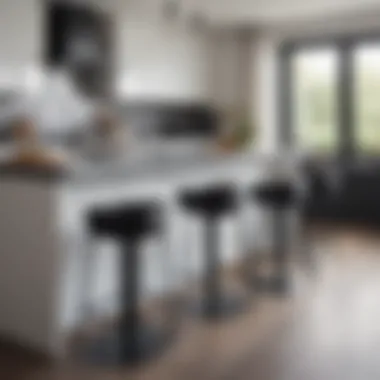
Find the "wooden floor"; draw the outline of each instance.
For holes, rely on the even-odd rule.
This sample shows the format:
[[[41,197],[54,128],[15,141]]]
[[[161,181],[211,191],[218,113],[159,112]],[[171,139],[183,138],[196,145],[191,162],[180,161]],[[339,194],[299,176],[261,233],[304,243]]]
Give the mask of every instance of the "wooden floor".
[[[316,268],[314,272],[300,268],[294,272],[294,287],[292,295],[286,298],[264,297],[255,297],[250,310],[247,314],[232,321],[216,325],[196,322],[190,319],[186,322],[177,342],[165,355],[148,365],[134,371],[126,369],[107,370],[66,363],[45,363],[21,353],[4,347],[0,349],[0,379],[9,380],[17,379],[34,380],[161,380],[209,379],[254,380],[373,380],[380,380],[380,236],[372,235],[347,230],[343,232],[321,233],[315,245]]]

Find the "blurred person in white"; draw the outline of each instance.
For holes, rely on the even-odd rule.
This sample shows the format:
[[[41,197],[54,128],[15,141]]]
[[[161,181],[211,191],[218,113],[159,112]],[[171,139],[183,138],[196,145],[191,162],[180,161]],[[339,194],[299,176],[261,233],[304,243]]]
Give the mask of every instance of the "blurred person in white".
[[[113,156],[123,147],[123,140],[120,136],[121,129],[119,121],[108,101],[102,99],[92,98],[84,94],[74,79],[69,69],[62,68],[43,72],[38,84],[33,91],[26,91],[20,99],[17,105],[13,107],[13,112],[17,121],[24,119],[29,124],[29,128],[34,128],[39,146],[54,152],[55,156],[60,155],[69,165],[71,160],[75,160],[76,165],[79,159],[84,157],[89,158],[104,158]]]
[[[95,117],[96,103],[92,100],[82,95],[78,90],[72,80],[70,75],[67,70],[62,69],[48,73],[44,79],[44,83],[38,95],[30,99],[29,111],[34,119],[36,124],[43,131],[70,131],[86,124]]]
[[[37,137],[42,140],[44,136],[54,135],[58,133],[63,134],[82,128],[94,118],[96,107],[93,101],[87,99],[78,92],[73,84],[68,71],[63,69],[44,70],[34,68],[22,71],[14,70],[12,77],[12,83],[9,82],[6,87],[4,85],[4,92],[11,93],[13,97],[2,106],[0,118],[4,131],[8,126],[13,133],[13,125],[28,124],[28,129],[33,128]],[[11,153],[15,147],[12,140],[15,136],[12,132],[9,136],[8,144],[6,141],[2,144],[3,152]]]
[[[21,97],[18,104],[14,108],[16,123],[18,127],[18,133],[16,130],[16,143],[21,141],[17,141],[17,133],[24,138],[22,149],[25,151],[29,136],[31,138],[30,145],[33,145],[33,151],[35,152],[44,150],[45,154],[49,151],[54,157],[58,155],[68,161],[69,155],[67,151],[69,147],[67,143],[68,136],[82,133],[92,124],[95,117],[97,106],[94,101],[82,95],[76,88],[67,70],[63,69],[46,71],[41,76],[39,86],[33,91],[26,91]]]

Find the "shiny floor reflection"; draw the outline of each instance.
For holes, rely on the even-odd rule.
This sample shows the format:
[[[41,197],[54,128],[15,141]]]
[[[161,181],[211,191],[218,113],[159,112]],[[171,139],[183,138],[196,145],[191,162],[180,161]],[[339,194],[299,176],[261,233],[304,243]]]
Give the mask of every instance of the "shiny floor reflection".
[[[188,318],[177,342],[165,355],[139,369],[105,370],[66,363],[46,364],[21,353],[17,349],[10,350],[4,346],[0,351],[0,378],[8,379],[43,380],[99,379],[104,380],[177,379],[300,380],[328,379],[335,380],[376,380],[380,378],[380,361],[378,357],[380,345],[380,237],[353,230],[340,232],[330,230],[315,237],[313,244],[317,260],[316,271],[312,274],[300,268],[294,271],[294,295],[288,298],[268,297],[256,297],[250,312],[236,319],[220,324],[210,324]]]

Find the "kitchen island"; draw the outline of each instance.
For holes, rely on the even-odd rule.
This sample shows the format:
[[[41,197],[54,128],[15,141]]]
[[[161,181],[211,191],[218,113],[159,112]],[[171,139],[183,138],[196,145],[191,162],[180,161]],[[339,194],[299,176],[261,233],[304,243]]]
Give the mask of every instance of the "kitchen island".
[[[161,203],[163,212],[162,220],[163,230],[162,238],[147,241],[143,251],[143,297],[147,299],[181,287],[188,281],[196,279],[202,272],[202,251],[200,223],[185,213],[177,203],[178,195],[184,188],[204,186],[208,183],[229,181],[235,185],[240,196],[241,207],[238,213],[228,218],[222,226],[221,242],[223,262],[228,264],[237,260],[254,246],[270,244],[265,216],[261,210],[253,205],[247,194],[248,186],[269,176],[278,175],[294,175],[295,164],[288,160],[278,161],[258,154],[251,153],[219,157],[210,155],[171,161],[112,162],[97,164],[86,162],[79,163],[75,169],[63,175],[12,171],[8,170],[0,171],[1,182],[0,193],[0,240],[1,244],[0,267],[2,272],[0,276],[0,333],[55,357],[64,355],[66,335],[86,319],[87,311],[94,315],[114,314],[118,307],[117,246],[109,241],[94,241],[87,232],[87,213],[98,206],[155,199]]]

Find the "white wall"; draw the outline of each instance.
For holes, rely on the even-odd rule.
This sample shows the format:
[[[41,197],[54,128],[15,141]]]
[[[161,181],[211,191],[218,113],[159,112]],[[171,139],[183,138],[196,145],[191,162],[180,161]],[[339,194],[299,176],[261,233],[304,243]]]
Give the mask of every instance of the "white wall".
[[[221,112],[224,118],[225,128],[233,128],[242,119],[244,111],[249,116],[254,114],[252,107],[251,100],[253,96],[252,91],[254,84],[250,79],[252,52],[251,35],[247,34],[235,28],[214,29],[213,40],[212,75],[211,76],[212,83],[211,87],[212,91],[212,98],[215,105]]]
[[[254,130],[254,148],[266,152],[270,152],[276,150],[276,130],[275,126],[276,120],[273,110],[275,107],[274,96],[276,81],[275,58],[275,46],[271,38],[257,32],[250,33],[235,28],[221,30],[214,35],[213,76],[213,99],[218,108],[223,112],[227,127],[233,127],[233,123],[239,122],[243,111],[249,119]]]
[[[276,58],[277,41],[271,35],[259,34],[254,37],[251,42],[251,68],[249,80],[251,84],[250,102],[252,111],[251,115],[253,120],[256,124],[258,148],[265,152],[275,152],[278,150],[277,137],[277,106],[276,89],[277,81]]]
[[[275,25],[281,22],[286,22],[290,23],[303,20],[312,21],[316,17],[345,16],[355,14],[362,12],[372,12],[380,10],[380,4],[378,0],[321,0],[317,1],[293,0],[211,0],[204,1],[198,0],[205,4],[202,6],[209,12],[210,16],[216,23],[248,25],[256,26],[269,25]]]
[[[116,87],[120,96],[132,99],[163,97],[167,99],[184,100],[202,100],[210,98],[210,59],[212,39],[207,29],[195,30],[183,20],[170,22],[166,21],[158,4],[145,0],[131,0],[118,6],[115,14],[116,20],[117,51],[116,62],[117,69],[116,82]]]
[[[239,67],[240,49],[238,35],[230,31],[224,32],[214,33],[213,61],[212,64],[213,65],[212,76],[213,84],[212,88],[214,101],[219,107],[228,109],[235,107],[239,96],[239,89],[238,85],[239,77]]]
[[[26,1],[14,0],[0,0],[0,88],[15,86],[20,88],[33,87],[40,71],[40,67],[43,30],[42,15],[42,1],[38,0],[30,0]]]

